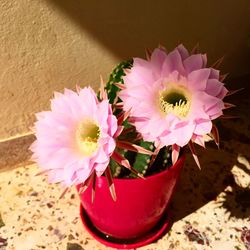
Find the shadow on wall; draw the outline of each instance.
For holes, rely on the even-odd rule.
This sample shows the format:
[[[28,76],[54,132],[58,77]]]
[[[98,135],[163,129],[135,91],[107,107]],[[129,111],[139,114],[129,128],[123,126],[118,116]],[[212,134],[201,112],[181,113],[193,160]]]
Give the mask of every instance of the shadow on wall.
[[[250,34],[250,25],[249,21],[250,11],[250,2],[246,0],[236,2],[232,0],[213,1],[201,1],[197,0],[193,1],[168,1],[164,0],[154,1],[150,0],[126,1],[117,1],[113,0],[105,1],[91,0],[93,1],[75,0],[70,1],[64,0],[47,0],[75,21],[75,23],[91,34],[96,39],[119,58],[126,59],[135,56],[142,56],[144,53],[143,47],[155,48],[159,43],[161,43],[171,49],[180,42],[184,43],[190,50],[198,41],[202,49],[209,54],[210,63],[224,55],[226,56],[224,69],[232,73],[232,75],[245,73],[249,72],[250,60],[250,53],[247,47],[247,39]]]
[[[35,136],[32,134],[27,134],[26,136],[18,137],[14,139],[3,141],[0,142],[0,155],[3,157],[0,157],[0,172],[6,170],[10,170],[11,168],[15,168],[19,166],[23,166],[25,164],[30,164],[31,152],[29,148],[31,144],[35,140]]]

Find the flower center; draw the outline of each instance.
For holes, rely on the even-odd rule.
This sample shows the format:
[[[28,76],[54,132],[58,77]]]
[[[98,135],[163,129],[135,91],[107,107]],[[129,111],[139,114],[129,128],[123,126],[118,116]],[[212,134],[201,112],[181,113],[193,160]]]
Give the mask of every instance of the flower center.
[[[185,118],[188,114],[191,106],[190,95],[188,91],[185,88],[179,87],[175,88],[171,88],[160,92],[160,109],[166,114],[172,113],[181,118]]]
[[[98,140],[100,136],[100,129],[94,121],[89,120],[85,120],[79,125],[76,131],[76,136],[77,144],[81,153],[85,156],[89,156],[95,152],[97,150],[98,146]]]

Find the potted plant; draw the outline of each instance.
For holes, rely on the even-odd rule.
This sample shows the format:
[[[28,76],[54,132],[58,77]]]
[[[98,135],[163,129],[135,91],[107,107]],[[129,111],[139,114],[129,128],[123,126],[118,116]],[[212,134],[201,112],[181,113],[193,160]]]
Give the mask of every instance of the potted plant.
[[[188,145],[196,163],[200,167],[198,159],[195,151],[194,144],[205,147],[205,136],[209,134],[219,146],[219,135],[213,120],[223,115],[223,110],[234,105],[223,102],[224,97],[229,93],[222,83],[226,75],[220,75],[217,69],[220,60],[211,67],[206,66],[207,62],[206,55],[199,53],[194,49],[190,54],[183,45],[179,46],[169,53],[162,47],[157,48],[152,52],[147,51],[147,59],[134,58],[117,66],[106,85],[101,80],[101,88],[97,94],[89,87],[81,88],[77,85],[77,92],[65,88],[64,93],[55,93],[55,97],[51,101],[51,110],[37,114],[37,119],[34,130],[37,139],[32,145],[33,158],[48,176],[48,182],[60,182],[65,188],[64,194],[70,186],[76,186],[81,200],[81,217],[89,232],[97,239],[107,245],[119,248],[131,248],[144,245],[158,238],[166,229],[169,223],[168,206],[176,186],[184,161],[184,147]]]

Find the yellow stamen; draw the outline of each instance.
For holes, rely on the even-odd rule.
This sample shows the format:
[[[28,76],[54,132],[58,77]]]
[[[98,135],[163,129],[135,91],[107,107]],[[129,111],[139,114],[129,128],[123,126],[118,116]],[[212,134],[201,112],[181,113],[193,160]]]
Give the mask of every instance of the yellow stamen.
[[[81,154],[82,154],[85,156],[89,156],[95,152],[97,150],[98,146],[98,140],[100,136],[100,129],[99,127],[94,121],[90,120],[84,120],[78,127],[76,131],[76,139],[78,148]]]
[[[191,105],[191,101],[190,94],[188,90],[182,87],[175,87],[167,89],[161,92],[160,93],[159,98],[159,102],[161,111],[165,114],[169,114],[171,113],[181,118],[185,118],[188,114],[190,110]]]

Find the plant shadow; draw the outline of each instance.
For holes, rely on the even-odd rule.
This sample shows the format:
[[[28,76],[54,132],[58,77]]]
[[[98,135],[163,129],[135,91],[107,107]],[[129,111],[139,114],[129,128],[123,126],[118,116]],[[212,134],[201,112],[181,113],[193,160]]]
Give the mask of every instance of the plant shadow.
[[[218,201],[218,206],[223,207],[229,215],[229,216],[239,218],[250,218],[250,189],[241,187],[236,183],[234,174],[230,171],[238,165],[237,159],[237,155],[229,152],[219,151],[216,148],[208,147],[205,153],[207,156],[201,156],[200,160],[202,163],[202,170],[199,170],[193,161],[192,156],[187,155],[187,160],[181,176],[178,189],[173,199],[171,206],[171,213],[175,222],[196,211],[198,209],[207,204],[208,202],[217,200],[217,196],[223,192],[223,199]]]
[[[175,222],[194,212],[211,201],[217,201],[219,206],[226,210],[230,217],[241,218],[250,218],[250,169],[249,165],[250,157],[250,139],[249,135],[250,123],[249,107],[250,103],[250,87],[247,86],[250,81],[250,76],[246,76],[230,80],[229,84],[231,89],[236,89],[242,87],[246,89],[226,100],[237,105],[235,110],[225,112],[226,114],[235,115],[237,109],[238,119],[219,120],[217,123],[220,133],[221,141],[219,150],[213,142],[208,142],[206,150],[199,148],[197,151],[202,167],[200,171],[189,153],[187,153],[187,159],[179,183],[177,190],[171,205],[171,213]],[[220,199],[217,198],[220,194]]]

